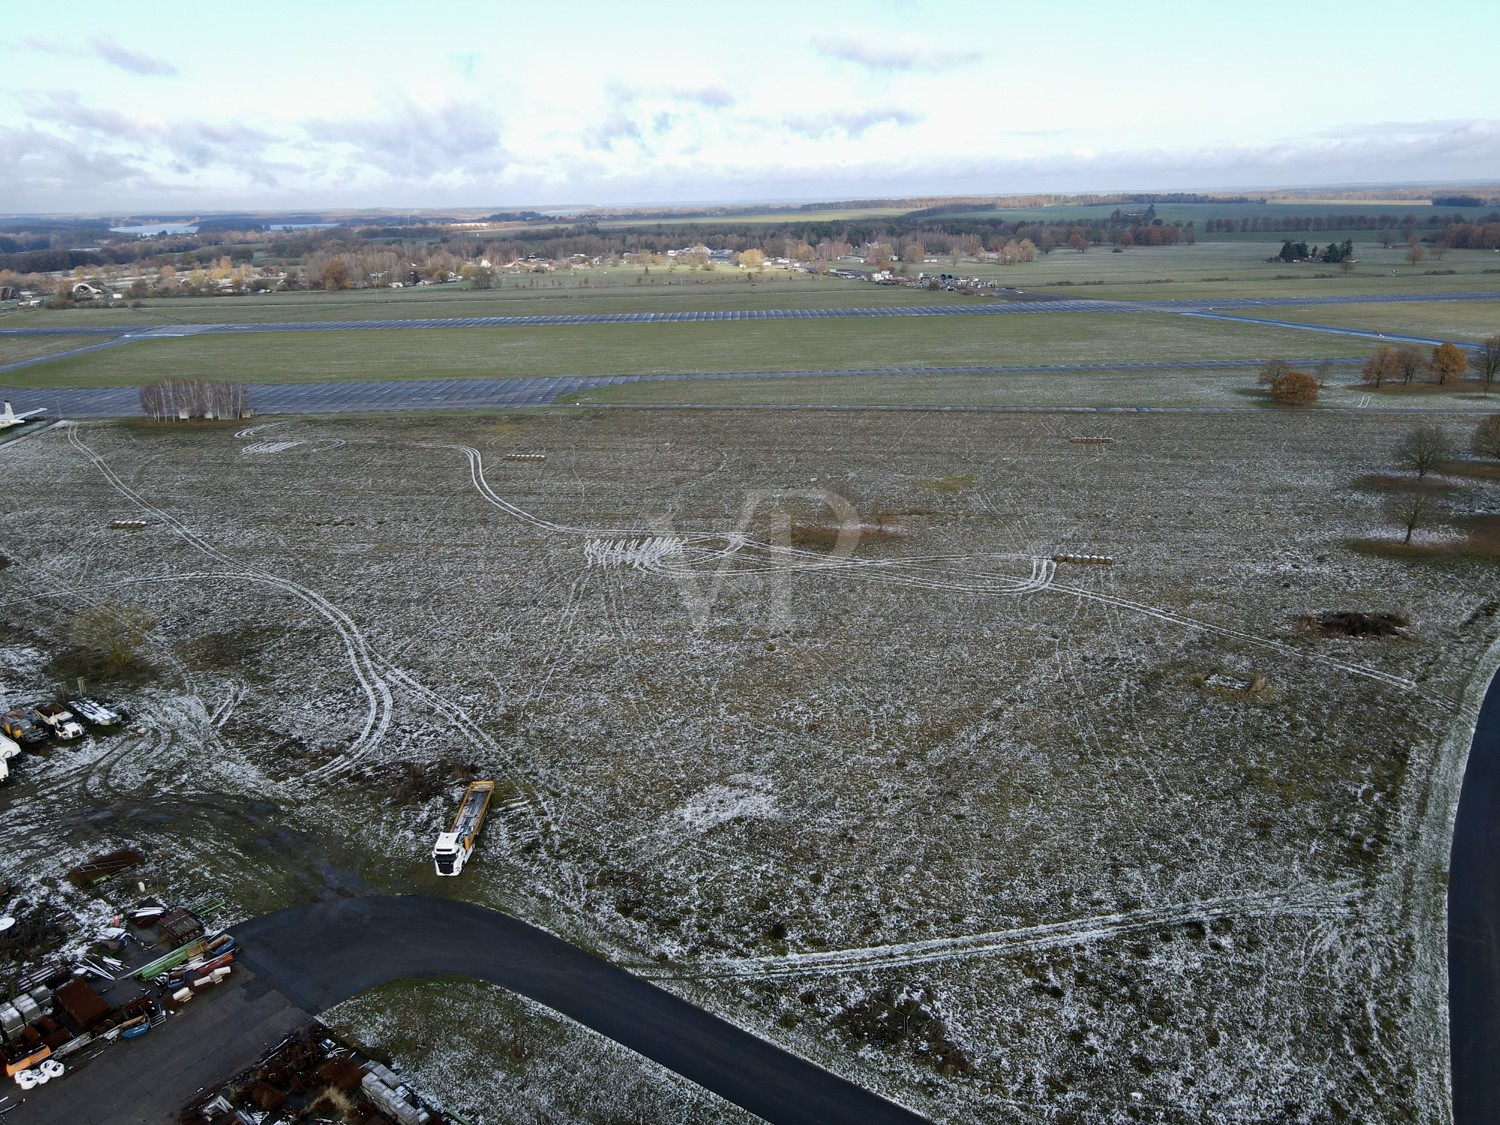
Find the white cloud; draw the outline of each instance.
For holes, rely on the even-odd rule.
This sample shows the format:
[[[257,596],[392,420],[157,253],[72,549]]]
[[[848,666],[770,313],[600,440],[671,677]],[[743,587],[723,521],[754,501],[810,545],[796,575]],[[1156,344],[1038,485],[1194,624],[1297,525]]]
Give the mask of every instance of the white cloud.
[[[22,38],[21,44],[29,50],[59,57],[96,58],[115,68],[140,76],[176,76],[179,68],[166,60],[143,51],[125,46],[110,36],[96,35],[91,37],[86,45],[50,37],[28,36]]]
[[[812,36],[812,45],[820,54],[877,71],[897,71],[940,72],[978,61],[982,56],[976,50],[943,46],[923,37],[907,33],[878,36],[863,30],[827,31]]]

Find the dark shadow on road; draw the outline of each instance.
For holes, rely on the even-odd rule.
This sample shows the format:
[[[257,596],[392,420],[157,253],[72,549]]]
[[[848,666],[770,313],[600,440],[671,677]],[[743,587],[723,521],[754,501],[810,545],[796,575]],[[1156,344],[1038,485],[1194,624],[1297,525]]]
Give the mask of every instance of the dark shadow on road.
[[[1448,890],[1449,1013],[1454,1125],[1500,1125],[1500,672],[1496,672],[1483,701],[1464,776],[1455,824]]]

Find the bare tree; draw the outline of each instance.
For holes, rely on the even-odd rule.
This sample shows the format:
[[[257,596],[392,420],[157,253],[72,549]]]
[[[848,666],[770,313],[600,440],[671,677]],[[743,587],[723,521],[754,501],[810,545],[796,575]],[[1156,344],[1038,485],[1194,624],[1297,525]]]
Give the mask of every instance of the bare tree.
[[[1406,345],[1395,350],[1395,367],[1403,384],[1409,384],[1426,368],[1426,360],[1419,349],[1410,345]]]
[[[1472,441],[1472,449],[1475,453],[1485,456],[1500,458],[1500,414],[1493,414],[1482,419],[1477,428]]]
[[[1475,364],[1484,382],[1484,392],[1488,394],[1496,377],[1500,372],[1500,334],[1496,334],[1484,340],[1480,345],[1476,357]]]
[[[1390,518],[1406,531],[1403,544],[1410,544],[1415,530],[1429,525],[1438,514],[1440,507],[1437,497],[1423,489],[1399,493],[1388,505],[1387,512]]]
[[[224,381],[180,378],[169,378],[141,387],[140,400],[143,413],[158,420],[181,417],[185,413],[187,417],[230,419],[241,417],[248,405],[248,394],[245,384]]]
[[[1361,371],[1362,379],[1365,383],[1379,389],[1384,382],[1391,381],[1399,377],[1399,368],[1395,351],[1387,345],[1380,345],[1364,364]]]
[[[1434,423],[1423,423],[1411,430],[1396,451],[1397,462],[1402,467],[1414,471],[1419,479],[1434,469],[1452,454],[1452,441],[1445,427]]]
[[[1287,361],[1277,358],[1267,359],[1260,369],[1257,380],[1260,385],[1269,387],[1274,385],[1278,379],[1290,372],[1291,368]]]

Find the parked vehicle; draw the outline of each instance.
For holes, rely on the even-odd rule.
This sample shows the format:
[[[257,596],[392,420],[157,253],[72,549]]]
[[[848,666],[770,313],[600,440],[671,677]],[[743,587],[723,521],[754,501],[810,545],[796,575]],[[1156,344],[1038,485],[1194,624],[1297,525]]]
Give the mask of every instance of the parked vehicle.
[[[22,710],[12,710],[0,717],[0,732],[24,746],[32,745],[45,740],[49,733],[48,729],[35,721]]]
[[[472,854],[495,786],[494,781],[476,781],[469,784],[450,831],[438,835],[433,851],[436,874],[440,876],[457,876]]]
[[[96,726],[107,727],[117,725],[123,721],[123,717],[120,713],[89,698],[76,698],[69,701],[69,705],[74,713],[84,721]]]
[[[82,725],[75,720],[72,713],[58,703],[41,704],[34,709],[39,720],[51,729],[52,733],[62,741],[70,741],[80,737],[85,733]]]

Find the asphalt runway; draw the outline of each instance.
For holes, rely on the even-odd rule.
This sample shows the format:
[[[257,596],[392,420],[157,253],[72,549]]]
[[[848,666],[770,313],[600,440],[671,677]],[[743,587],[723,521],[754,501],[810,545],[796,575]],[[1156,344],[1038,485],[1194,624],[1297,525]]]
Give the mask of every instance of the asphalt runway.
[[[517,919],[464,902],[445,898],[379,896],[303,904],[235,926],[243,960],[258,978],[303,1011],[317,1012],[379,984],[396,979],[454,974],[487,981],[528,997],[624,1045],[775,1125],[917,1125],[925,1119],[703,1011],[659,988]]]
[[[1455,821],[1448,886],[1448,954],[1449,1014],[1454,1125],[1500,1125],[1500,674],[1495,673],[1482,703],[1466,767]]]

